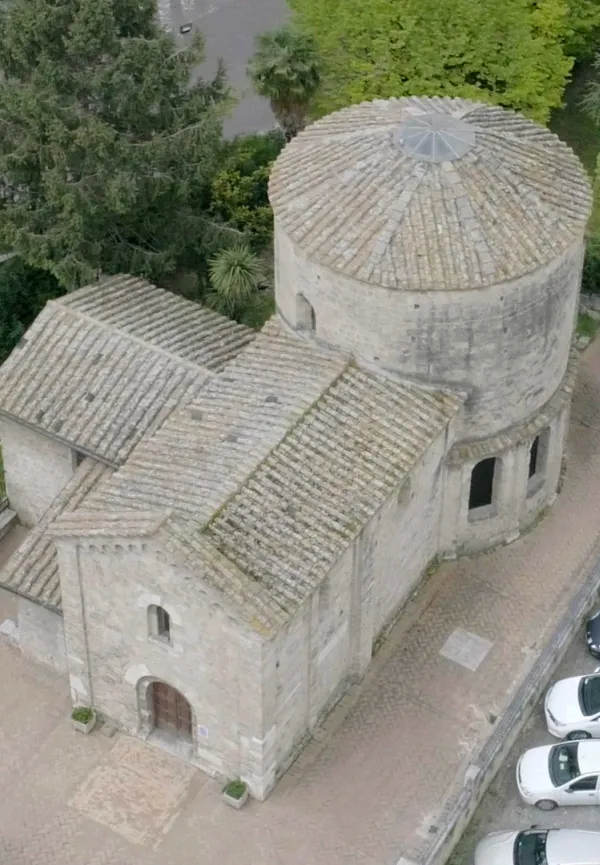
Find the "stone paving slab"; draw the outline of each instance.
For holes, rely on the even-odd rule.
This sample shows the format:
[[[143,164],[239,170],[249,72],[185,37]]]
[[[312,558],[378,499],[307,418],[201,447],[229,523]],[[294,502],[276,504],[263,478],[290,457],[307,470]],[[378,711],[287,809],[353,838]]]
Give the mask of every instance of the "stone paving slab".
[[[0,641],[0,865],[165,865],[235,865],[244,860],[260,865],[396,865],[417,862],[435,837],[442,808],[460,788],[471,760],[495,728],[502,713],[538,655],[580,583],[587,562],[600,548],[600,344],[598,340],[585,354],[574,404],[565,485],[551,513],[536,529],[512,545],[485,556],[446,564],[432,577],[376,657],[364,681],[346,699],[265,803],[251,802],[239,813],[221,803],[219,783],[161,754],[156,779],[147,782],[154,750],[124,737],[83,736],[71,729],[66,681],[22,658],[16,649]],[[453,633],[463,630],[492,644],[475,670],[439,654]],[[0,600],[0,621],[10,615],[4,596]],[[105,798],[112,770],[118,782]],[[120,821],[134,829],[124,833]]]

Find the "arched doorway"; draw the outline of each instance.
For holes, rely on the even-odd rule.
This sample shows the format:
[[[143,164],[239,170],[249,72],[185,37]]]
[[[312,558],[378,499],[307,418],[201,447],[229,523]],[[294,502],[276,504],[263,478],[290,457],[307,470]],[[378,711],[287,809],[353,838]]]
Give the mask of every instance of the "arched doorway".
[[[189,703],[181,693],[166,683],[155,681],[150,684],[150,702],[152,709],[153,728],[166,732],[179,740],[192,741],[192,711]]]

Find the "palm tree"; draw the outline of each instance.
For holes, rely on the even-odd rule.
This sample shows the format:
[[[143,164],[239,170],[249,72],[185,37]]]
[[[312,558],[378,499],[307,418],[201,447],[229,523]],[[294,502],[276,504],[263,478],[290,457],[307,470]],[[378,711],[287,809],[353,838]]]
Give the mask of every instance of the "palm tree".
[[[209,261],[209,268],[212,290],[207,297],[207,304],[232,318],[239,318],[251,302],[265,275],[262,263],[256,254],[244,243],[240,242],[222,249]]]
[[[320,81],[316,45],[311,37],[290,27],[283,27],[279,29],[259,35],[256,41],[257,49],[248,66],[248,73],[258,94],[269,99],[272,110],[288,141],[305,127],[310,101],[318,89]]]

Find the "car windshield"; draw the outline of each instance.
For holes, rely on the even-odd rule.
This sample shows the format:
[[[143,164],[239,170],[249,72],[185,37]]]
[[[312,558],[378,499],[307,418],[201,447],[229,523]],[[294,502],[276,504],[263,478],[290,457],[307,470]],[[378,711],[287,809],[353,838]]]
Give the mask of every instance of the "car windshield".
[[[519,834],[516,839],[514,851],[514,865],[547,865],[546,852],[546,844],[547,832],[537,832],[526,831]]]
[[[579,769],[577,755],[578,743],[564,743],[553,747],[550,753],[549,760],[549,769],[551,778],[554,786],[561,786],[579,776]]]
[[[600,676],[587,676],[582,679],[579,688],[579,699],[580,707],[584,715],[588,716],[600,712]]]

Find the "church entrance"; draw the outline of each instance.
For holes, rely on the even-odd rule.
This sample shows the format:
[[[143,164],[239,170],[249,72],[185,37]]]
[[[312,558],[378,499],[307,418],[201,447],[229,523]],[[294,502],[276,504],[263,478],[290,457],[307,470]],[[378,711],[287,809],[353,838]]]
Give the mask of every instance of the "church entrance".
[[[183,695],[174,688],[164,683],[156,681],[151,684],[151,700],[153,711],[153,720],[155,728],[169,733],[174,737],[188,742],[192,740],[192,714],[190,705]]]

